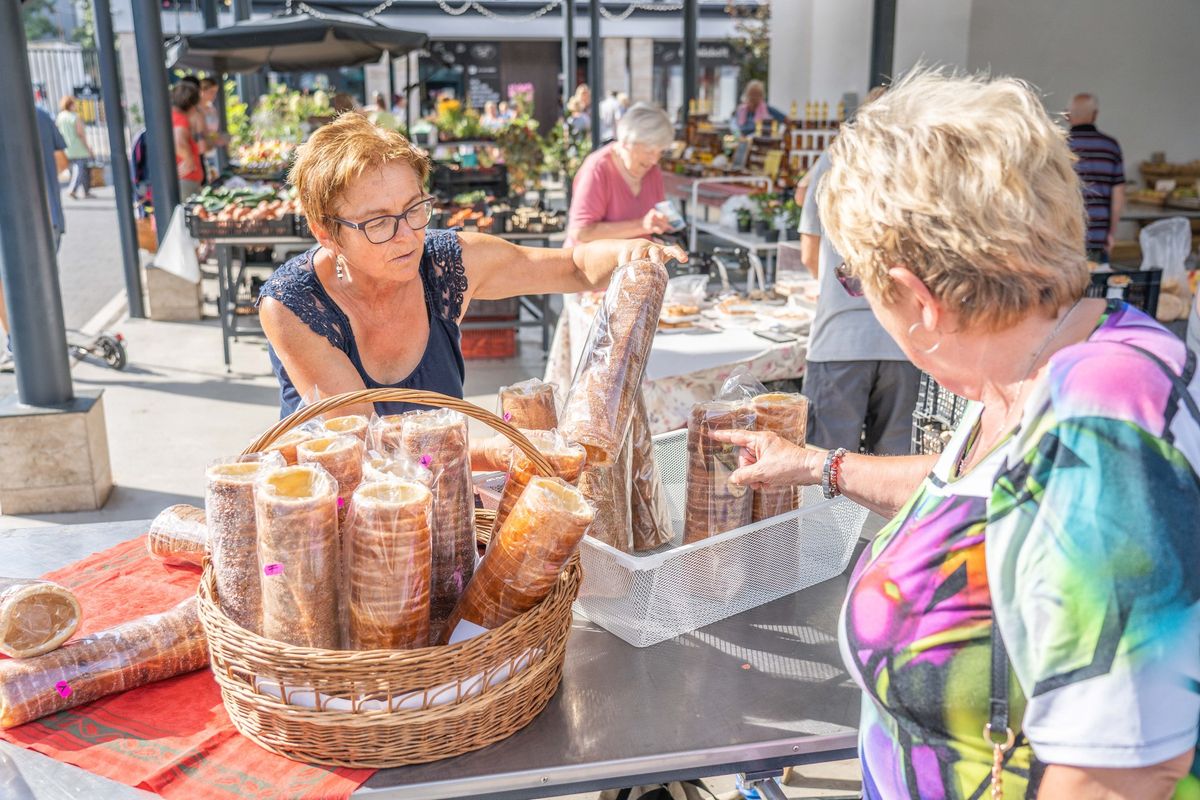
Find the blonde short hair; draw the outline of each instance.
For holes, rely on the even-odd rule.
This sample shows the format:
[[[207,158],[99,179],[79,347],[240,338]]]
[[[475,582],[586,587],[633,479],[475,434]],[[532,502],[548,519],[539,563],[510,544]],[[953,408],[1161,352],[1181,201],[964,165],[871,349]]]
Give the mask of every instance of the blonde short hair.
[[[830,148],[831,167],[819,186],[818,202],[827,236],[855,275],[886,300],[895,299],[888,269],[902,265],[919,277],[937,299],[960,312],[965,326],[995,330],[1006,327],[1035,310],[1052,311],[1082,296],[1088,280],[1084,246],[1085,216],[1079,183],[1064,131],[1053,123],[1030,85],[1015,79],[952,75],[919,67],[857,113]]]
[[[399,161],[407,164],[415,171],[419,185],[425,187],[431,167],[429,156],[395,131],[374,125],[361,112],[344,113],[314,132],[308,142],[299,148],[298,155],[289,173],[289,180],[296,188],[301,206],[308,220],[327,230],[334,230],[335,207],[349,185],[368,169]]]

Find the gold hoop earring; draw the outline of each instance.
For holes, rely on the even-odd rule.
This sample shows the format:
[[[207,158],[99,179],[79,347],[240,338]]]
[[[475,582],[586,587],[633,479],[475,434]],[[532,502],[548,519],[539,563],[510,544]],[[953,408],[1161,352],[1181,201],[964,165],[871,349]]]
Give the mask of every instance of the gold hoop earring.
[[[344,279],[347,266],[345,256],[340,254],[335,257],[335,265],[336,277],[340,282]]]
[[[926,349],[922,349],[921,352],[926,355],[930,355],[936,352],[940,346],[940,339],[931,347]],[[908,330],[908,336],[911,340],[916,330],[920,326],[920,322],[914,322]]]

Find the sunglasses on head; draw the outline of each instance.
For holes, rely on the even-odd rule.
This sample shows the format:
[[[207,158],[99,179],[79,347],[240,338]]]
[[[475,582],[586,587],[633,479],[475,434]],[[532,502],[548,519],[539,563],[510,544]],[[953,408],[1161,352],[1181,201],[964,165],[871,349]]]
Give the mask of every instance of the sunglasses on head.
[[[835,276],[846,292],[852,297],[863,297],[863,289],[861,280],[852,274],[847,264],[843,262],[835,269]]]

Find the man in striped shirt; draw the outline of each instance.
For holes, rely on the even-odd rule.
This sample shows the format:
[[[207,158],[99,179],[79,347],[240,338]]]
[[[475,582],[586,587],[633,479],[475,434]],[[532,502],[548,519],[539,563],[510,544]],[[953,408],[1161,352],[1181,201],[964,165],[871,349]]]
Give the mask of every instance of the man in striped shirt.
[[[1093,94],[1081,93],[1073,97],[1066,116],[1070,123],[1069,146],[1078,158],[1075,167],[1081,182],[1088,217],[1087,248],[1089,259],[1102,263],[1108,263],[1108,254],[1114,242],[1116,228],[1125,202],[1125,182],[1122,150],[1114,138],[1099,131],[1094,124],[1099,111],[1097,100]]]

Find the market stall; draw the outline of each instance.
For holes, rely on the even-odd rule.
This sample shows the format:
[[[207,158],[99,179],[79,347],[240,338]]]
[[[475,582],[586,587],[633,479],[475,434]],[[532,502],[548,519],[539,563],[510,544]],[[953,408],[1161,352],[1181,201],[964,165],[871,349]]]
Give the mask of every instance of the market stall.
[[[867,511],[812,487],[750,490],[728,480],[736,449],[714,434],[724,430],[771,430],[800,446],[805,440],[807,400],[799,394],[770,392],[746,374],[691,407],[687,431],[653,438],[642,393],[661,309],[667,326],[695,323],[705,278],[671,284],[661,263],[636,260],[619,268],[595,309],[575,381],[558,388],[533,379],[500,389],[495,412],[443,395],[408,389],[360,390],[317,400],[278,422],[237,455],[214,459],[203,474],[205,507],[171,506],[149,524],[104,528],[110,548],[74,562],[56,552],[32,557],[26,568],[48,581],[0,580],[0,617],[16,658],[0,661],[0,724],[5,739],[95,772],[172,797],[225,797],[284,786],[289,796],[345,796],[362,784],[379,796],[544,796],[562,791],[745,769],[759,777],[784,765],[846,756],[852,743],[855,694],[848,685],[832,706],[827,682],[845,683],[828,632],[811,662],[771,652],[794,644],[781,618],[833,626],[845,575]],[[645,708],[696,709],[718,684],[734,684],[721,698],[729,726],[697,728],[682,718],[643,719]],[[367,416],[346,413],[375,402],[406,402],[424,410]],[[735,319],[767,312],[728,296],[715,309]],[[495,436],[470,443],[468,417],[493,429]],[[773,307],[779,320],[798,314],[796,305]],[[12,613],[22,603],[34,603],[42,614]],[[664,694],[662,674],[674,675],[675,688]]]

